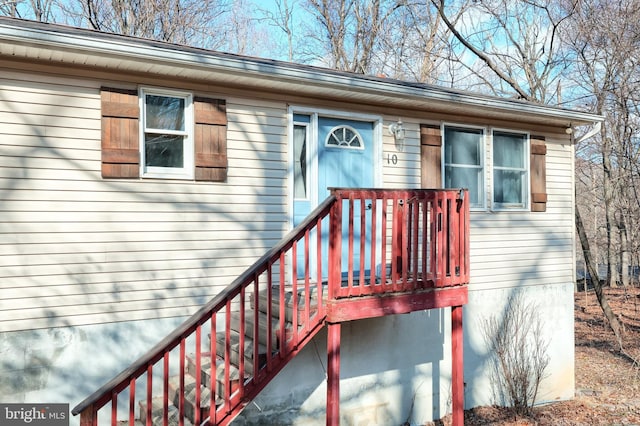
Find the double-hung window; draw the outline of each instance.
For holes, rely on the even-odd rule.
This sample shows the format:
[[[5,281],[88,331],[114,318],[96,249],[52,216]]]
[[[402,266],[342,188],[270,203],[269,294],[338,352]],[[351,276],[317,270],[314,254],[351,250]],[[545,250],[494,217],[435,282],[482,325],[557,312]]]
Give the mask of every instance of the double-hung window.
[[[484,174],[483,147],[484,133],[483,129],[452,126],[445,126],[444,131],[444,184],[446,188],[469,188],[470,207],[484,208]]]
[[[194,175],[193,101],[191,94],[185,93],[165,91],[158,91],[151,89],[142,89],[141,108],[143,120],[141,132],[141,176],[146,177],[155,177],[192,179]]]
[[[529,187],[528,164],[528,136],[525,134],[501,131],[494,131],[492,148],[493,158],[493,209],[522,209],[527,208]]]

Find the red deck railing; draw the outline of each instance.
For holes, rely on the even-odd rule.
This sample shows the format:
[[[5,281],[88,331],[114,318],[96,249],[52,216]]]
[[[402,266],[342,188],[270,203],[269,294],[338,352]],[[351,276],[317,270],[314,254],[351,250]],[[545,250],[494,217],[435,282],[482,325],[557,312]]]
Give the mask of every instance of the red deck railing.
[[[359,189],[351,190],[337,189],[332,191],[337,200],[331,216],[330,241],[335,242],[335,250],[329,254],[333,268],[329,272],[335,283],[340,281],[341,285],[329,286],[329,299],[401,292],[411,292],[419,289],[448,287],[469,283],[468,230],[468,203],[464,191],[446,190],[375,190]],[[355,248],[363,255],[354,256]],[[347,265],[340,261],[346,257]],[[376,267],[366,268],[367,263]],[[338,237],[347,234],[347,239]],[[342,247],[345,242],[349,247]]]
[[[331,194],[310,216],[256,262],[229,286],[137,361],[74,408],[73,415],[81,414],[81,425],[116,424],[122,419],[133,425],[136,418],[144,425],[192,422],[196,424],[228,424],[302,348],[324,326],[327,300],[359,297],[363,298],[456,286],[468,283],[469,276],[468,239],[468,198],[462,190],[396,190],[332,189]]]

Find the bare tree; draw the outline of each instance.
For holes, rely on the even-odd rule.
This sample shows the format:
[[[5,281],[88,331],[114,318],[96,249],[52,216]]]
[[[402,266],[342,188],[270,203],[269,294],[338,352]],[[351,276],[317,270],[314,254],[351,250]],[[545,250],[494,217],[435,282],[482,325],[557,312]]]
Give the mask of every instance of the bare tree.
[[[19,17],[18,8],[18,4],[23,2],[17,0],[0,0],[0,14],[4,16],[15,17]]]
[[[58,5],[55,0],[0,0],[0,15],[18,18],[31,19],[42,22],[50,22],[52,21],[54,9],[56,9]]]
[[[382,22],[372,66],[372,72],[399,79],[444,85],[451,85],[451,76],[457,62],[450,59],[455,53],[450,44],[449,33],[440,16],[429,0],[416,0],[399,3],[396,9]]]
[[[70,0],[65,10],[67,16],[70,21],[80,26],[86,26],[101,31],[204,47],[216,48],[223,37],[217,30],[222,17],[230,9],[226,1],[208,0]]]
[[[609,62],[601,62],[593,55],[597,51],[604,56],[609,56],[608,47],[602,45],[592,51],[591,42],[605,41],[604,34],[599,34],[596,26],[607,27],[615,18],[593,11],[584,10],[588,1],[523,0],[518,2],[491,0],[477,2],[476,9],[485,19],[478,19],[480,26],[472,26],[465,31],[459,30],[448,18],[448,11],[443,0],[431,0],[456,38],[480,60],[481,64],[492,72],[498,81],[490,87],[496,94],[504,94],[505,89],[526,100],[544,103],[561,101],[560,80],[569,66],[575,74],[583,70],[587,84],[583,84],[581,93],[593,93],[591,110],[600,114],[604,113],[610,93],[602,90],[602,83],[609,85],[609,72],[613,78],[617,67],[609,68]],[[611,156],[607,153],[611,151],[608,126],[604,125],[602,132],[602,158],[606,225],[609,242],[608,263],[613,265],[611,246],[612,226],[615,222],[611,200],[614,192]],[[601,307],[619,342],[621,342],[621,328],[601,288],[595,263],[591,257],[585,230],[576,205],[576,225],[583,247],[583,252],[591,271]],[[561,38],[561,34],[573,34],[573,49],[567,49]],[[578,58],[573,63],[569,58]],[[486,75],[477,71],[475,75]]]
[[[394,1],[374,0],[306,0],[305,6],[309,12],[315,19],[316,26],[308,28],[306,39],[316,41],[310,48],[315,49],[315,59],[323,62],[329,67],[345,71],[371,74],[377,45],[381,34],[381,29],[390,16],[403,5]]]
[[[566,10],[556,7],[552,0],[526,0],[514,2],[506,0],[490,0],[473,2],[468,8],[467,19],[459,19],[459,26],[450,17],[459,15],[461,6],[455,2],[453,7],[447,7],[444,0],[430,0],[455,38],[480,61],[471,71],[486,83],[486,88],[498,95],[513,95],[533,102],[550,103],[558,100],[558,82],[561,77],[564,63],[559,37],[559,29],[572,14],[572,10]]]
[[[271,26],[283,32],[286,38],[287,54],[287,61],[294,62],[294,8],[296,8],[297,4],[296,0],[275,0],[275,10],[259,8],[259,10],[263,17],[261,20],[265,21]]]
[[[572,65],[575,70],[574,81],[581,87],[592,94],[590,101],[595,112],[605,115],[607,119],[598,137],[591,141],[600,156],[599,164],[602,168],[602,196],[606,234],[606,243],[603,249],[606,253],[607,274],[606,283],[615,287],[618,282],[627,283],[630,264],[630,247],[638,244],[631,241],[630,227],[637,219],[638,202],[635,170],[638,158],[637,128],[638,114],[638,58],[636,52],[640,46],[638,22],[640,15],[640,5],[632,1],[609,2],[605,0],[586,0],[580,2],[566,37],[567,44],[571,47],[575,61]]]
[[[587,269],[591,278],[599,303],[608,322],[615,336],[621,351],[623,350],[622,331],[621,327],[616,317],[609,304],[600,282],[597,267],[597,265],[593,263],[588,240],[578,207],[576,207],[575,212],[576,229],[578,230],[578,235],[580,240]]]

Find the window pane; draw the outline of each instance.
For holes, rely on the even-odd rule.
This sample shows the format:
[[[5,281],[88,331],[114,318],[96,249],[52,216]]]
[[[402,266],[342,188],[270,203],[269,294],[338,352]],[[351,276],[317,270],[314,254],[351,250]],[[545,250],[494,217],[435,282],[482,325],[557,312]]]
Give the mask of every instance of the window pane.
[[[306,177],[307,175],[306,150],[306,133],[307,128],[304,126],[296,125],[294,128],[294,197],[296,198],[307,199]]]
[[[475,129],[445,128],[445,162],[448,164],[481,165],[481,151],[482,131]]]
[[[465,188],[469,189],[470,204],[474,207],[482,207],[484,203],[483,187],[484,185],[482,153],[483,141],[483,129],[471,129],[452,127],[445,127],[444,136],[445,187],[450,188]]]
[[[364,147],[362,139],[358,132],[350,128],[343,126],[335,127],[328,136],[326,141],[325,146],[329,146],[357,148],[362,148]]]
[[[146,109],[146,127],[150,129],[161,129],[183,131],[185,130],[184,117],[185,99],[172,97],[153,95],[145,95]]]
[[[183,136],[169,135],[145,134],[145,158],[146,166],[157,167],[183,168],[184,164],[183,155],[184,155],[183,140]]]
[[[525,136],[520,134],[500,133],[495,131],[493,138],[493,151],[494,165],[500,167],[505,167],[523,169],[525,166],[524,160],[525,154]]]
[[[473,206],[477,206],[481,205],[480,195],[482,192],[482,169],[478,168],[457,167],[445,166],[445,188],[464,188],[469,189],[470,204]]]
[[[524,179],[524,172],[503,170],[494,170],[494,201],[497,203],[516,204],[520,206],[524,206],[524,194],[525,190]]]

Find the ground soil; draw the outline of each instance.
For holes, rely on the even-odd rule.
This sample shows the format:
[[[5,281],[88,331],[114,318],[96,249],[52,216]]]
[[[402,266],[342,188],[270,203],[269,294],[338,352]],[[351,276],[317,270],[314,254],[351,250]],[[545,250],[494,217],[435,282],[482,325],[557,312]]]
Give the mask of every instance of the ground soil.
[[[573,400],[554,403],[533,408],[532,413],[526,416],[517,415],[510,409],[498,407],[479,407],[465,412],[465,425],[537,426],[594,425],[640,425],[640,367],[634,360],[640,360],[640,287],[621,289],[606,289],[605,293],[613,310],[625,328],[624,339],[624,352],[620,351],[619,347],[613,334],[605,321],[602,311],[593,292],[580,292],[575,294],[575,363],[576,395]],[[451,424],[451,415],[434,424],[447,426]]]

